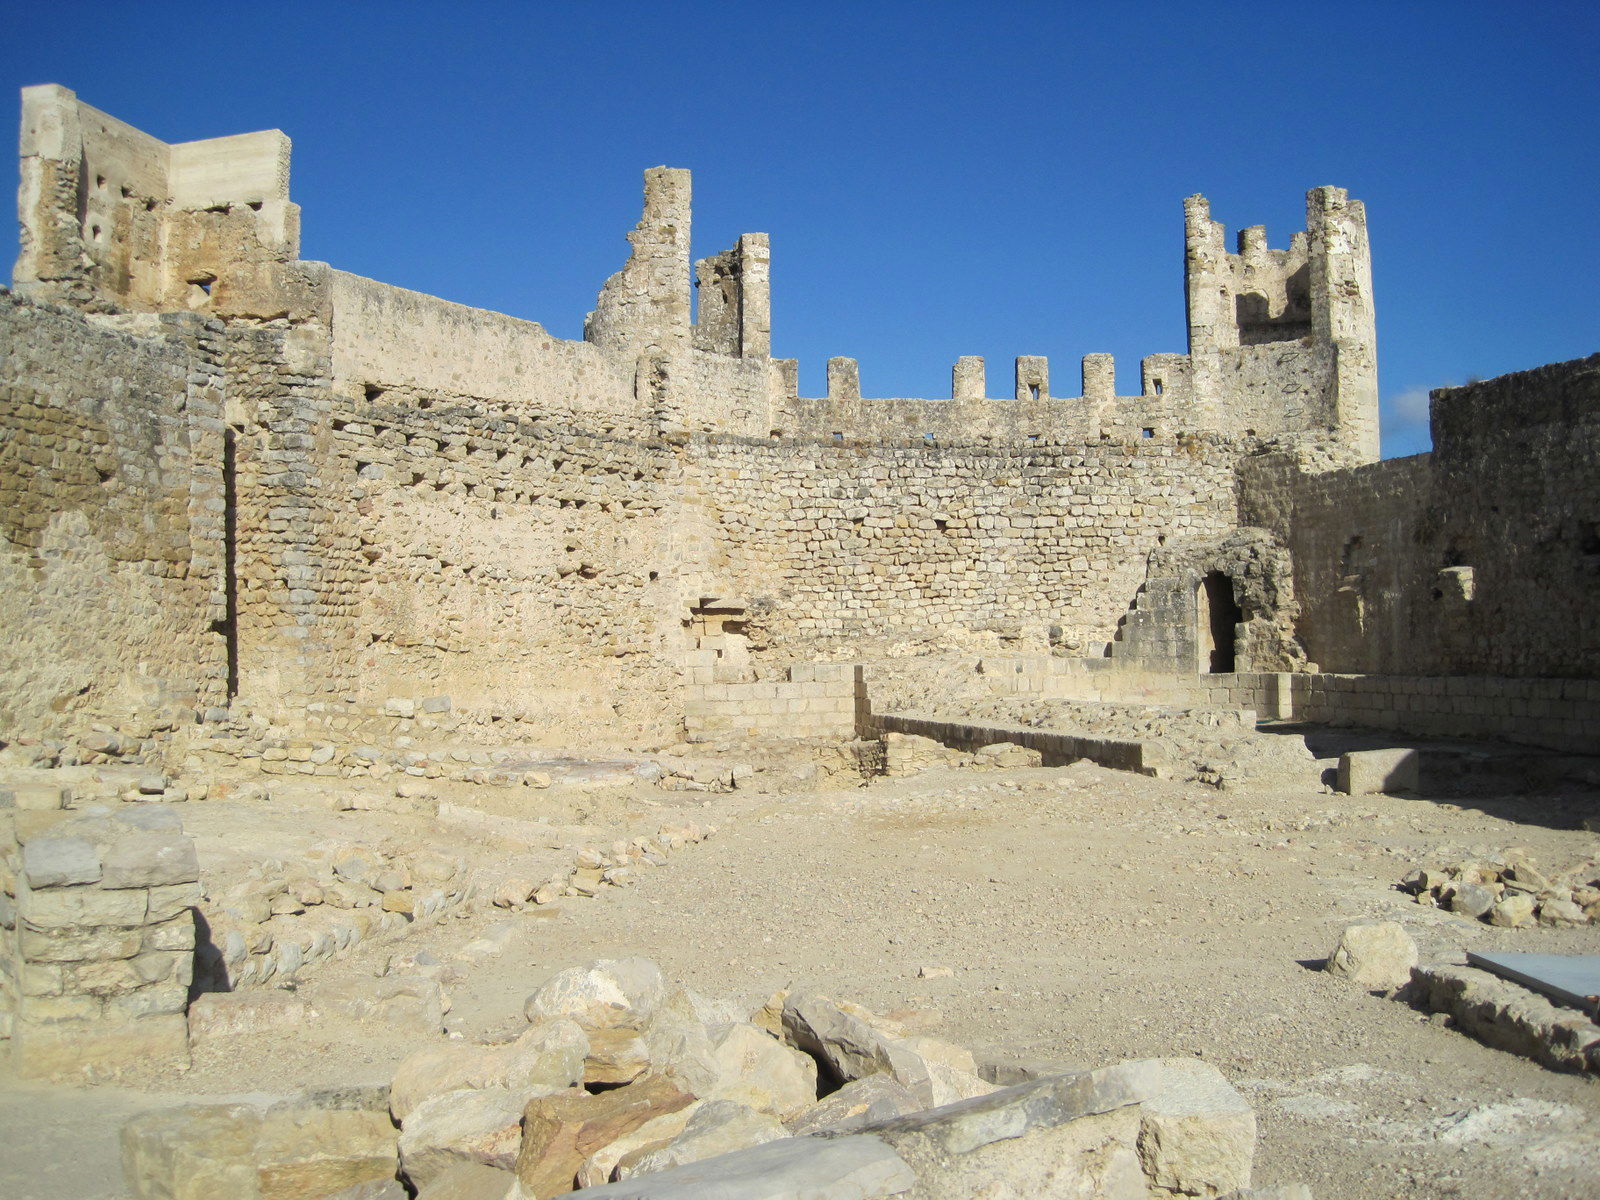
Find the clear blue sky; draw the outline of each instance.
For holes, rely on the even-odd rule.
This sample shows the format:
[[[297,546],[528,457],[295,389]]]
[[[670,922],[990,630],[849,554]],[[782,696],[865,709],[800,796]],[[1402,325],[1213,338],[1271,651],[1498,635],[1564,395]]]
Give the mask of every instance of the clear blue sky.
[[[328,4],[214,5],[0,0],[0,82],[65,84],[92,104],[171,142],[277,126],[294,138],[292,196],[303,208],[303,256],[404,286],[537,320],[574,338],[602,280],[620,265],[639,206],[641,169],[661,162],[695,171],[695,255],[722,250],[743,230],[773,236],[774,354],[800,358],[803,391],[817,394],[828,355],[859,357],[866,394],[949,396],[951,362],[962,353],[988,356],[991,394],[1007,392],[1015,354],[1049,354],[1060,392],[1075,393],[1083,353],[1115,352],[1122,392],[1136,389],[1140,356],[1184,349],[1181,198],[1201,191],[1230,228],[1264,222],[1274,246],[1302,226],[1305,189],[1335,183],[1367,202],[1372,234],[1387,455],[1426,448],[1425,389],[1600,351],[1600,6],[1590,3],[1099,4]]]

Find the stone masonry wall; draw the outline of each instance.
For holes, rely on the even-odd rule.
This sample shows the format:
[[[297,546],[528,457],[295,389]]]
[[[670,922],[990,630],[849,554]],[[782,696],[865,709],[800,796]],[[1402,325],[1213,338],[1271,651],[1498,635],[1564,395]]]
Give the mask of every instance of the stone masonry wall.
[[[1343,673],[1593,677],[1600,672],[1600,355],[1434,393],[1434,452],[1345,470],[1317,471],[1278,455],[1246,460],[1242,468],[1241,520],[1270,527],[1290,548],[1302,614],[1297,628],[1309,658],[1326,670]]]
[[[679,681],[671,636],[681,628],[670,617],[676,597],[668,511],[678,461],[668,448],[615,437],[588,436],[563,426],[458,406],[421,409],[408,404],[351,402],[330,420],[336,455],[329,486],[349,499],[344,526],[354,540],[356,571],[348,616],[360,682],[352,696],[370,705],[390,696],[449,694],[457,708],[521,717],[550,737],[593,736],[597,727],[638,727],[663,720],[659,695]]]
[[[706,439],[696,443],[687,465],[691,485],[704,497],[716,521],[721,590],[748,598],[754,646],[779,646],[785,659],[949,648],[953,638],[1022,637],[1043,646],[1052,626],[1059,642],[1105,642],[1143,580],[1145,555],[1167,537],[1213,537],[1232,525],[1234,503],[1230,447],[1210,440],[1024,449],[971,446],[893,447]]]
[[[197,316],[89,317],[0,291],[0,624],[0,674],[8,683],[0,700],[0,740],[83,737],[107,723],[135,742],[193,721],[196,710],[222,701],[226,684],[225,638],[215,624],[223,618],[224,515],[221,330]]]
[[[169,809],[67,808],[68,795],[56,786],[17,784],[0,791],[0,1031],[9,1035],[12,1060],[20,1075],[55,1075],[164,1058],[188,1061],[186,1012],[196,936],[194,906],[201,897],[196,849]]]

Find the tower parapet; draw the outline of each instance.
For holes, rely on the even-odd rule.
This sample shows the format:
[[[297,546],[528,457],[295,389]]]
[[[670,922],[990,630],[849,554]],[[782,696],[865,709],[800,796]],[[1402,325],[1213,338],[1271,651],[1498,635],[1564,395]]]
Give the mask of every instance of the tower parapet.
[[[15,290],[34,298],[104,310],[144,312],[195,309],[214,315],[280,313],[299,251],[299,208],[288,200],[290,141],[281,131],[270,130],[168,145],[78,100],[74,91],[58,85],[40,85],[22,89],[19,204],[20,252],[13,274]]]
[[[1319,187],[1307,193],[1307,230],[1294,234],[1287,249],[1271,249],[1263,226],[1248,227],[1238,234],[1235,253],[1226,250],[1224,225],[1211,219],[1209,202],[1198,194],[1185,200],[1185,269],[1193,399],[1218,430],[1326,429],[1355,461],[1372,461],[1378,457],[1376,354],[1369,247],[1364,206],[1339,188]]]

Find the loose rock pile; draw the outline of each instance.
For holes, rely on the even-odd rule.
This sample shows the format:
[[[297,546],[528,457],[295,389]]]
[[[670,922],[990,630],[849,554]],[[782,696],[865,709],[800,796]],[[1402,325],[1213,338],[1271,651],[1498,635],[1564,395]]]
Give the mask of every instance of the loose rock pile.
[[[752,1015],[670,984],[649,960],[634,957],[563,970],[526,999],[527,1030],[504,1042],[430,1044],[399,1064],[389,1088],[315,1093],[266,1108],[211,1104],[134,1118],[123,1133],[126,1177],[136,1200],[405,1200],[550,1200],[580,1187],[597,1199],[688,1200],[709,1196],[854,1200],[899,1196],[915,1200],[1057,1194],[1120,1200],[1218,1196],[1310,1200],[1304,1188],[1248,1192],[1255,1139],[1255,1114],[1214,1068],[1194,1060],[1146,1060],[1027,1081],[1002,1089],[984,1079],[971,1053],[805,988],[777,994]]]
[[[1415,897],[1419,904],[1442,909],[1508,929],[1535,926],[1578,926],[1600,921],[1600,865],[1589,859],[1567,870],[1548,874],[1536,867],[1524,850],[1515,849],[1483,859],[1462,860],[1441,868],[1420,868],[1407,874],[1398,887]]]
[[[585,846],[575,853],[571,867],[541,882],[527,877],[513,877],[495,888],[492,901],[496,906],[508,908],[547,904],[563,897],[594,896],[607,887],[626,887],[637,882],[641,869],[665,864],[669,853],[683,846],[700,842],[714,835],[718,827],[691,823],[662,827],[654,837],[642,836],[613,842],[608,850]]]

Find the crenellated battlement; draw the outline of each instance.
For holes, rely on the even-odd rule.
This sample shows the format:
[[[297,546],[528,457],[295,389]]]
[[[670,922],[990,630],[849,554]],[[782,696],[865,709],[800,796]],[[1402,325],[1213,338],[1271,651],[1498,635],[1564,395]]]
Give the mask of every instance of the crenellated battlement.
[[[824,397],[800,398],[795,360],[773,358],[770,238],[751,232],[720,253],[693,260],[691,172],[662,166],[644,172],[643,210],[623,266],[602,285],[581,344],[552,338],[537,325],[424,297],[298,260],[299,209],[289,200],[289,139],[276,130],[169,146],[82,103],[65,87],[28,88],[23,96],[20,292],[99,311],[195,311],[225,319],[285,316],[307,328],[324,327],[335,387],[350,395],[418,396],[418,380],[471,380],[478,401],[518,413],[579,415],[589,403],[601,428],[775,436],[898,437],[910,429],[976,429],[1021,443],[1218,433],[1246,439],[1292,434],[1313,437],[1347,460],[1377,457],[1374,332],[1364,209],[1339,188],[1317,188],[1307,195],[1307,229],[1274,250],[1260,225],[1240,231],[1233,251],[1203,196],[1185,200],[1188,354],[1152,354],[1141,361],[1138,392],[1120,396],[1111,355],[1085,355],[1078,396],[1068,396],[1044,355],[1017,355],[1009,397],[991,397],[985,361],[970,355],[956,361],[949,398],[863,398],[861,365],[850,357],[830,359]],[[427,335],[394,339],[381,327],[383,315],[405,311]],[[592,379],[592,399],[572,382]]]

